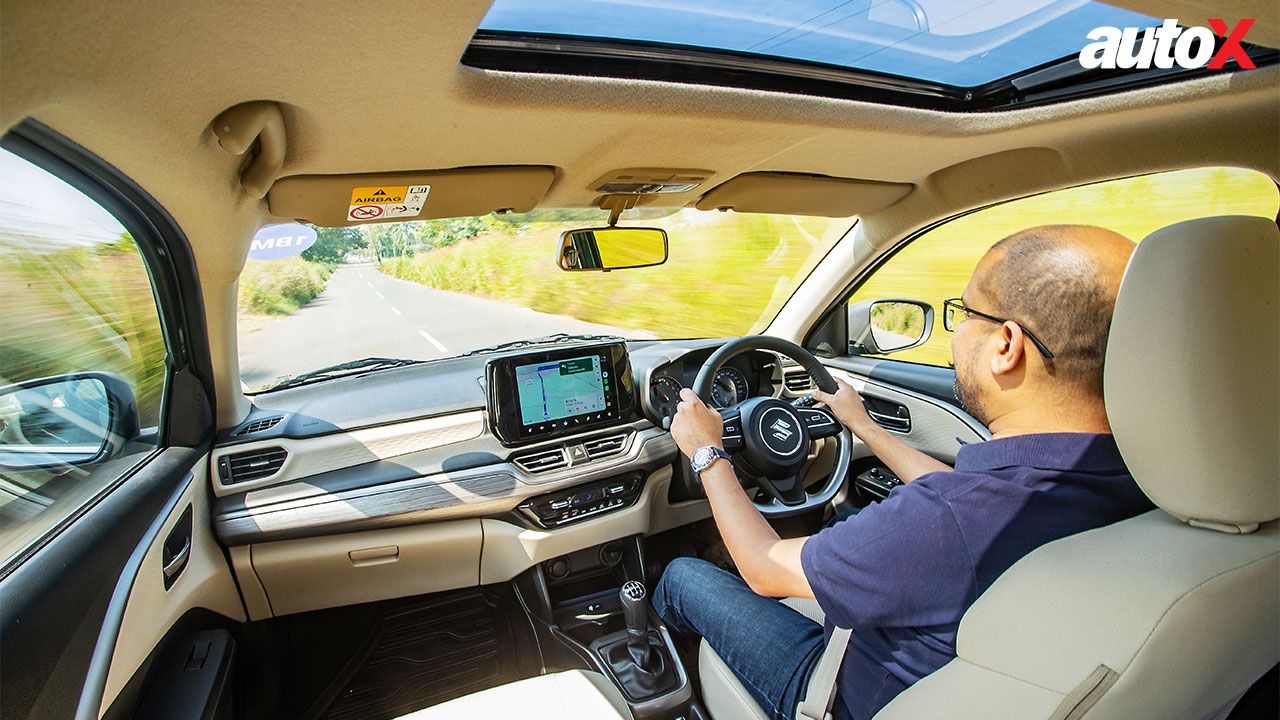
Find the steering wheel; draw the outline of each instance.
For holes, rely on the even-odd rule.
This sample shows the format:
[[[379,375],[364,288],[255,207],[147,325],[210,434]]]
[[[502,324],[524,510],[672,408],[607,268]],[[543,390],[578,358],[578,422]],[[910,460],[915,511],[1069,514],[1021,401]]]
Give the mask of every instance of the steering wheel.
[[[770,498],[767,502],[754,501],[763,515],[777,517],[796,514],[830,502],[842,487],[849,468],[852,451],[852,435],[826,406],[792,404],[773,397],[754,397],[722,410],[724,447],[740,476],[755,482]],[[819,389],[834,394],[839,386],[815,356],[794,343],[771,336],[745,336],[725,344],[705,361],[694,382],[693,391],[709,406],[716,373],[729,359],[746,352],[759,349],[772,351],[796,361],[813,377]],[[831,474],[815,492],[806,491],[803,472],[813,441],[827,437],[837,437],[837,457]]]

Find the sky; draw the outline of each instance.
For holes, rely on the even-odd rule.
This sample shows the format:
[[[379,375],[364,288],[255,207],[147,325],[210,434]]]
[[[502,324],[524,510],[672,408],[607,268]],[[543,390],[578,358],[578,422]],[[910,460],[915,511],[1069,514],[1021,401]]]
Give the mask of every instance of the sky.
[[[112,215],[82,193],[54,176],[5,150],[0,150],[0,249],[20,248],[35,251],[116,241],[125,229]]]

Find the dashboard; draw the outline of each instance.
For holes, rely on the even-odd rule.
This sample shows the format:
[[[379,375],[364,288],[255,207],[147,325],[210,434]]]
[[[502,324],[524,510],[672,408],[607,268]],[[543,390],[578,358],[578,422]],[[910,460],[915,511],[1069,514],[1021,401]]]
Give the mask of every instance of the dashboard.
[[[675,412],[679,389],[692,386],[704,362],[725,341],[713,340],[637,341],[565,345],[453,358],[343,378],[257,395],[250,415],[237,426],[223,431],[213,449],[215,524],[220,538],[229,546],[389,527],[435,519],[486,517],[547,529],[636,505],[646,488],[645,479],[678,460],[678,451],[663,422]],[[808,375],[769,352],[753,351],[731,358],[717,375],[712,404],[726,407],[756,395],[795,395],[808,389]]]
[[[250,413],[238,425],[222,430],[211,452],[213,530],[228,552],[252,619],[468,586],[506,582],[535,564],[629,535],[651,535],[705,520],[712,512],[692,483],[664,421],[674,411],[679,390],[692,385],[705,362],[726,339],[561,344],[451,358],[354,375],[256,395]],[[801,367],[763,350],[731,357],[716,378],[712,404],[729,405],[760,394],[789,400],[810,391],[811,379]],[[958,438],[982,439],[953,409],[881,386],[873,392],[910,410],[911,425],[901,430],[943,459],[953,458]],[[828,447],[814,451],[809,475],[824,479],[834,458]],[[866,447],[855,445],[855,460],[868,455]]]

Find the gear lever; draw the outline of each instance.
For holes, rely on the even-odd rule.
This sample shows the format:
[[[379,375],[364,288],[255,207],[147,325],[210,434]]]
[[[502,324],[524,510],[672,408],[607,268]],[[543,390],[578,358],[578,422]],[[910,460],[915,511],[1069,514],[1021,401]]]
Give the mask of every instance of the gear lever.
[[[676,687],[678,683],[678,661],[666,651],[660,633],[660,626],[650,627],[647,593],[643,582],[632,580],[622,584],[619,595],[626,627],[625,633],[619,631],[602,637],[592,646],[626,696],[634,702],[645,702]]]
[[[650,669],[650,646],[648,638],[647,593],[643,583],[635,580],[629,580],[620,589],[620,596],[627,632],[627,643],[629,655],[636,665],[643,669]]]

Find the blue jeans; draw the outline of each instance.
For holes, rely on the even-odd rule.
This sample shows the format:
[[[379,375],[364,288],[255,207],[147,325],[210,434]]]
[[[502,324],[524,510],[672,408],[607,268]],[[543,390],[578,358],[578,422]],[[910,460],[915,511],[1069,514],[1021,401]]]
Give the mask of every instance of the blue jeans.
[[[679,557],[668,565],[653,594],[653,604],[656,611],[673,632],[703,637],[739,679],[756,702],[775,720],[793,720],[798,705],[804,697],[811,671],[820,658],[824,645],[823,627],[775,599],[758,595],[739,577],[700,559]]]

